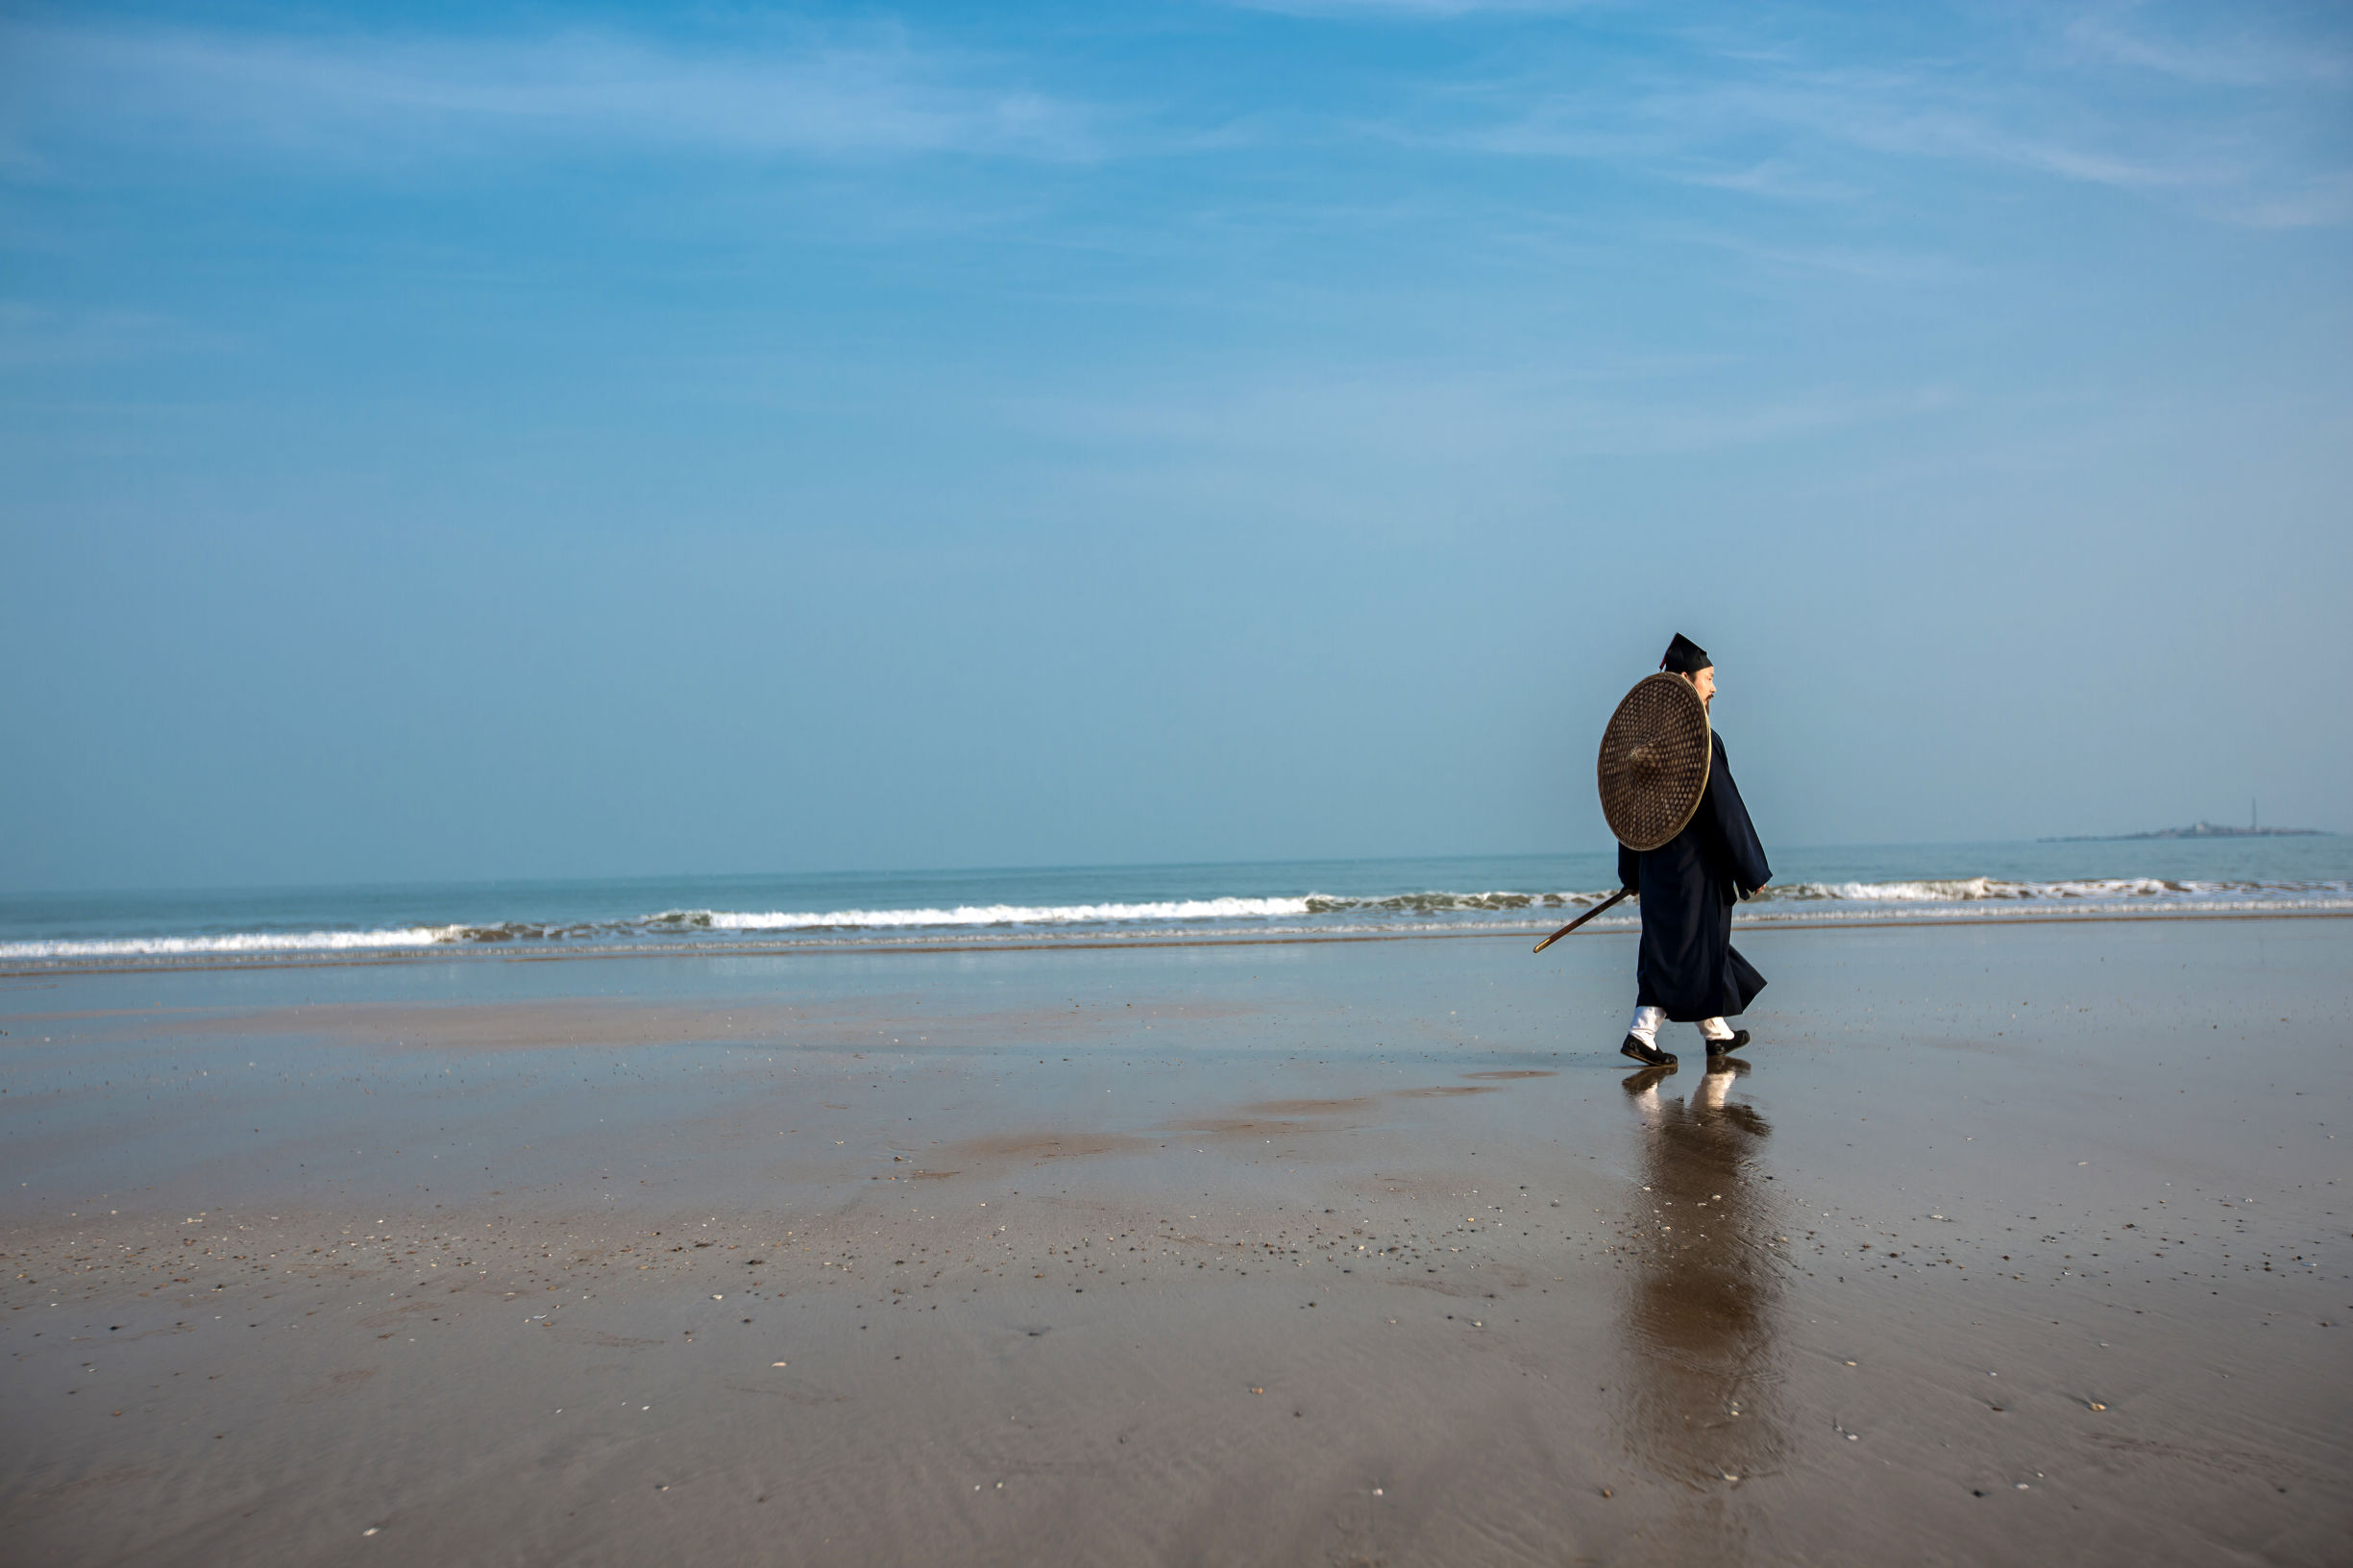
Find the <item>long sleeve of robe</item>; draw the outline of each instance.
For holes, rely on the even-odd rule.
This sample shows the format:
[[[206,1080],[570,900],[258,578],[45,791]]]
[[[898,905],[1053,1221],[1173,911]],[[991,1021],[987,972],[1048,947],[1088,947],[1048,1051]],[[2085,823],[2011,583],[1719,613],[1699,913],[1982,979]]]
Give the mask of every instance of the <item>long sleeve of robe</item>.
[[[1721,736],[1713,736],[1709,782],[1691,822],[1669,844],[1646,853],[1619,845],[1619,878],[1639,894],[1642,932],[1637,969],[1638,1005],[1659,1007],[1672,1021],[1684,1022],[1740,1015],[1767,982],[1729,943],[1732,905],[1771,880],[1771,870],[1731,774]]]

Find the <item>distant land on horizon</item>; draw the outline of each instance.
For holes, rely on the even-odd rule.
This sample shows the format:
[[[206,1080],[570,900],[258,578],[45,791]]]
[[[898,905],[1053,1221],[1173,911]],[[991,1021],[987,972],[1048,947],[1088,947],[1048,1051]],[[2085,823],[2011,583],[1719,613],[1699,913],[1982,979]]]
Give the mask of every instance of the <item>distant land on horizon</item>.
[[[2214,824],[2201,820],[2192,825],[2133,833],[2047,837],[2039,839],[2040,843],[2119,842],[2141,840],[2164,840],[2292,836],[2328,836],[2324,830],[2265,826],[2229,826]]]

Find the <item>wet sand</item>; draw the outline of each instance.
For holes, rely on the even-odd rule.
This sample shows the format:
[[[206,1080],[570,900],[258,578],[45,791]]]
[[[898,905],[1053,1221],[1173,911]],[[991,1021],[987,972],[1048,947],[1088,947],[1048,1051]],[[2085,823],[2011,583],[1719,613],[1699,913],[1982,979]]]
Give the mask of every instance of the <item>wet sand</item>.
[[[2346,1042],[2353,1033],[2353,920],[1754,932],[1740,943],[1770,977],[1740,1068],[1709,1074],[1687,1029],[1679,1072],[1630,1075],[1613,1053],[1630,991],[1631,939],[1484,942],[408,966],[14,980],[0,990],[1,1538],[21,1562],[1377,1562],[1953,1561],[2335,1562],[2353,1521]]]

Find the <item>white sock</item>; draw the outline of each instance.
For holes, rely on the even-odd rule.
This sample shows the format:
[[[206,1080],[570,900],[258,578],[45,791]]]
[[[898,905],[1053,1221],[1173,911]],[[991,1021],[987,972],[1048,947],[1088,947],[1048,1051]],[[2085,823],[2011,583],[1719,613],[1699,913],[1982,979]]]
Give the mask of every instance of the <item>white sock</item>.
[[[1646,1047],[1654,1048],[1657,1031],[1665,1020],[1662,1008],[1638,1006],[1628,1027],[1627,1033]]]
[[[1712,1017],[1699,1021],[1698,1027],[1705,1040],[1713,1041],[1729,1041],[1733,1036],[1734,1032],[1723,1017]]]

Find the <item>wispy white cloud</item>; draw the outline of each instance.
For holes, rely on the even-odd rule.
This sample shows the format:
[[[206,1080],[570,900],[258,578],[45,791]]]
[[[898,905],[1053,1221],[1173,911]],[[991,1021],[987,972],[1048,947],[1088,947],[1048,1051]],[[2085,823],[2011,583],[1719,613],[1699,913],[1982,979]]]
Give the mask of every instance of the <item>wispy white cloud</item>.
[[[816,156],[957,154],[1083,159],[1095,151],[1094,114],[1085,106],[1003,80],[991,62],[925,45],[894,29],[849,38],[806,37],[701,52],[620,34],[583,31],[531,37],[351,34],[299,37],[171,27],[0,24],[0,141],[20,164],[37,156],[46,136],[189,138],[272,150],[374,159],[433,152],[579,146]]]
[[[1334,19],[1409,19],[1444,20],[1478,15],[1527,16],[1592,9],[1612,4],[1617,0],[1228,0],[1238,8],[1301,16]]]
[[[2353,224],[2353,170],[2324,174],[2287,187],[2244,195],[2231,210],[2234,221],[2255,228],[2294,229]]]
[[[1874,153],[2004,164],[2083,183],[2144,189],[2191,184],[2222,177],[2226,171],[2208,155],[2175,146],[2120,147],[2060,134],[2038,124],[2048,116],[2020,93],[2004,104],[1972,84],[1939,82],[1927,71],[1818,70],[1788,72],[1774,80],[1732,85],[1708,95],[1720,128],[1731,135],[1771,130],[1802,132],[1827,142]]]
[[[1938,49],[1872,46],[1751,17],[1669,25],[1610,6],[1599,30],[1534,14],[1593,9],[1536,0],[1275,0],[1279,8],[1355,17],[1488,13],[1530,23],[1503,70],[1489,47],[1443,56],[1401,77],[1317,76],[1311,90],[1271,99],[1189,103],[1182,86],[1138,109],[1137,81],[1100,98],[1066,88],[1096,80],[1085,60],[974,54],[890,26],[739,32],[723,47],[605,30],[548,34],[273,33],[137,23],[0,21],[0,177],[31,180],[105,146],[234,148],[365,163],[556,153],[670,151],[711,157],[840,159],[946,156],[1080,162],[1135,155],[1287,159],[1352,139],[1513,159],[1558,159],[1771,203],[1880,203],[1924,160],[1974,165],[2158,198],[2221,221],[2276,229],[2347,222],[2348,54],[2326,37],[2305,46],[2247,29],[2196,37],[2154,6],[2110,5],[2019,25],[1931,29]],[[2160,87],[2140,94],[2098,89],[2120,72],[2151,74]]]
[[[114,309],[73,309],[30,301],[0,299],[0,369],[55,368],[142,360],[166,355],[220,351],[233,344],[229,334],[153,312]]]
[[[1426,92],[1379,124],[1376,133],[1411,145],[1515,158],[1574,159],[1771,200],[1811,202],[1879,200],[1909,165],[1929,160],[2020,173],[2164,199],[2217,220],[2271,227],[2343,222],[2339,193],[2347,176],[2343,141],[2316,129],[2353,110],[2334,91],[2297,116],[2269,104],[2108,101],[2069,77],[2004,68],[1998,59],[1930,59],[1862,64],[1811,62],[1797,49],[1715,46],[1645,61],[1639,68],[1560,84],[1559,67],[1520,66],[1508,74]]]
[[[1002,417],[1026,433],[1078,444],[1227,458],[1285,456],[1352,468],[1458,469],[1576,458],[1677,455],[1769,445],[1853,427],[1944,412],[1957,402],[1952,388],[1926,385],[1870,390],[1832,387],[1745,396],[1709,390],[1689,377],[1637,367],[1603,367],[1587,375],[1483,374],[1398,367],[1214,385],[1164,384],[1147,393],[1008,401]]]
[[[1979,276],[1981,270],[1957,257],[1925,251],[1851,245],[1770,243],[1743,232],[1719,229],[1671,231],[1674,239],[1740,255],[1777,272],[1802,278],[1824,276],[1862,282],[1943,288],[1966,282]]]
[[[1883,202],[1914,163],[1934,160],[2135,193],[2223,222],[2270,227],[2342,223],[2353,79],[2353,30],[2324,13],[2265,17],[2246,8],[2187,10],[2136,0],[2010,12],[1915,13],[1878,18],[1866,30],[1841,18],[1731,9],[1658,18],[1609,7],[1605,26],[1533,17],[1509,0],[1277,0],[1285,8],[1342,18],[1521,13],[1528,21],[1502,70],[1493,52],[1426,72],[1380,119],[1358,119],[1360,132],[1406,145],[1523,159],[1559,159],[1778,202]]]
[[[2254,10],[2230,7],[2190,14],[2129,0],[2123,4],[2101,5],[2067,22],[2064,36],[2086,58],[2202,86],[2251,87],[2306,85],[2342,85],[2353,81],[2353,52],[2343,40],[2290,39],[2264,30]],[[2196,26],[2227,18],[2226,27]]]
[[[1804,202],[1850,202],[1862,193],[1852,183],[1831,179],[1809,172],[1795,159],[1776,156],[1743,166],[1687,171],[1676,176],[1684,183],[1782,201]]]

